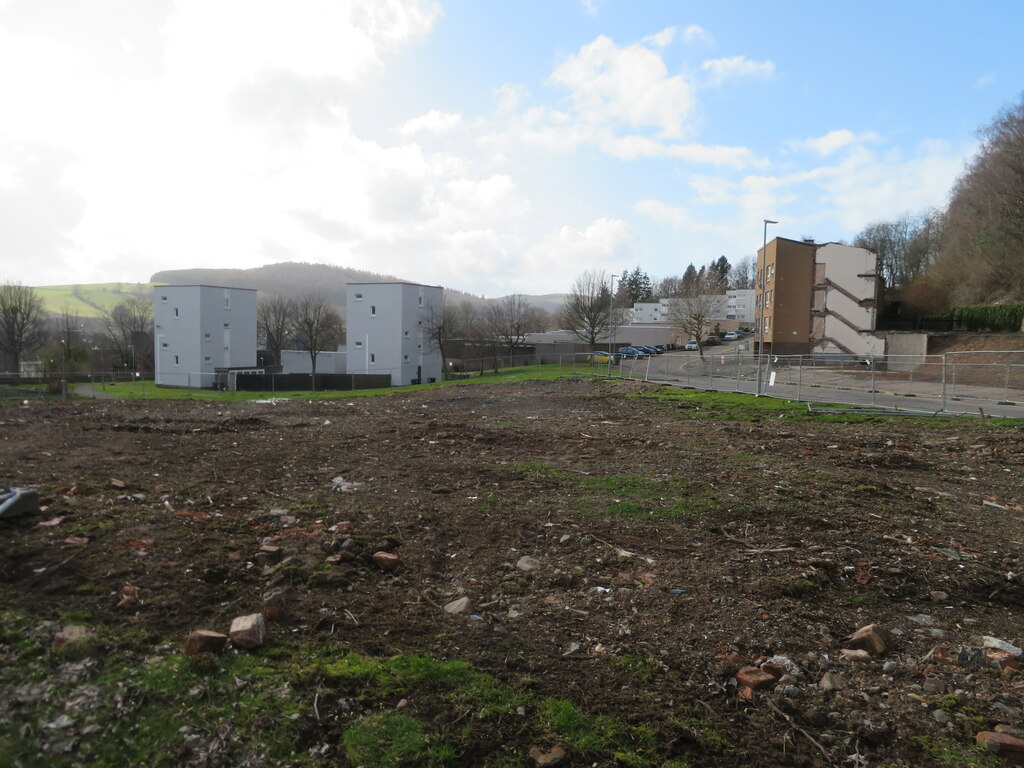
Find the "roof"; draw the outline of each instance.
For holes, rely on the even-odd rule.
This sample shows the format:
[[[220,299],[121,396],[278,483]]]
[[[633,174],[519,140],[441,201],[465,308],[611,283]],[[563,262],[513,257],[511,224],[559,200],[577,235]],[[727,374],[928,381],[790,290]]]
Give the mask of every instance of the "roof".
[[[256,288],[246,288],[230,286],[225,286],[202,284],[189,284],[185,285],[173,284],[154,285],[154,291],[179,288],[208,288],[238,291],[250,291],[257,292]]]

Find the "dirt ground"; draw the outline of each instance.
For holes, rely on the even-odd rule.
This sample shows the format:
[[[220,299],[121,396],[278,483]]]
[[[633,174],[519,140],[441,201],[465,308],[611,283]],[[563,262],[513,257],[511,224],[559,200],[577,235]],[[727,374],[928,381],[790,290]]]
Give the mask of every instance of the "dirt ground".
[[[76,613],[112,636],[130,629],[156,652],[179,653],[192,629],[225,630],[234,616],[262,611],[268,595],[284,604],[283,617],[267,624],[267,650],[302,638],[333,653],[385,657],[409,653],[465,661],[503,684],[570,701],[589,717],[607,716],[655,735],[650,756],[597,753],[521,711],[456,733],[471,717],[424,693],[406,700],[364,702],[356,709],[321,679],[294,682],[305,703],[297,745],[327,765],[353,765],[337,745],[342,733],[369,708],[404,707],[458,745],[448,765],[530,765],[529,749],[563,747],[570,765],[989,765],[990,757],[972,750],[976,731],[1024,723],[1024,688],[1011,660],[986,658],[984,636],[1023,644],[1024,446],[1019,429],[980,419],[819,421],[779,416],[750,421],[722,418],[694,401],[651,397],[659,388],[631,382],[560,381],[452,387],[376,398],[229,404],[171,401],[33,403],[0,407],[0,485],[39,488],[46,508],[40,513],[0,522],[0,580],[5,605],[56,625]],[[734,673],[779,655],[792,664],[786,676],[745,697]],[[846,636],[871,623],[889,633],[885,652],[864,660],[841,653]],[[399,568],[383,571],[370,559],[377,550],[399,555]],[[448,614],[441,607],[468,596],[468,613]],[[137,598],[124,601],[123,585],[139,587]]]

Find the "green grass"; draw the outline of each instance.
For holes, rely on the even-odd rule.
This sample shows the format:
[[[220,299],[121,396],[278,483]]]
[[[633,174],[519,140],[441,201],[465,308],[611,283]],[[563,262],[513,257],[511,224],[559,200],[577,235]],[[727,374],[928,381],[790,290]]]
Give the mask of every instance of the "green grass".
[[[342,738],[346,755],[353,764],[371,768],[398,768],[411,765],[426,766],[441,766],[454,759],[456,754],[452,747],[426,731],[424,724],[412,716],[390,713],[381,713],[364,717],[346,730]]]
[[[569,506],[582,513],[637,520],[682,518],[698,518],[721,507],[716,499],[706,491],[696,490],[684,479],[672,476],[653,477],[617,474],[601,474],[587,475],[553,467],[542,462],[529,462],[515,465],[514,470],[525,477],[557,483],[565,488],[565,493],[569,498]]]
[[[46,311],[57,314],[67,311],[71,314],[87,318],[101,317],[104,311],[108,311],[129,295],[138,295],[150,300],[152,296],[153,283],[107,283],[101,284],[46,286],[33,288],[42,301]]]

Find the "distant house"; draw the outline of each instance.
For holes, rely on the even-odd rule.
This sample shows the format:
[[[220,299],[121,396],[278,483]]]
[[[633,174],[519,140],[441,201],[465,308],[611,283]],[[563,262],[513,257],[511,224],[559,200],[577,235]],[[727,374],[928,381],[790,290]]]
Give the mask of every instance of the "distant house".
[[[346,294],[346,369],[351,374],[390,374],[393,386],[440,381],[442,374],[441,350],[431,337],[431,324],[441,313],[443,306],[443,291],[441,287],[398,282],[380,283],[348,283]]]
[[[215,386],[218,372],[230,369],[255,368],[257,360],[257,323],[256,318],[257,290],[201,285],[175,286],[166,285],[154,287],[155,381],[158,386],[206,388]]]

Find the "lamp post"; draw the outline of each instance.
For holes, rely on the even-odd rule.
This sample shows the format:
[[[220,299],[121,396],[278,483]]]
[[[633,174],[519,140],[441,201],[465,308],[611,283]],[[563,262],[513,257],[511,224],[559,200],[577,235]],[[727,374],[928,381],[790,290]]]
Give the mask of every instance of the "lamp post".
[[[613,273],[610,278],[609,309],[609,355],[613,355],[614,335],[615,331],[614,308],[614,283],[618,276]]]
[[[762,395],[762,366],[766,302],[765,279],[767,256],[767,225],[772,224],[778,224],[778,221],[763,219],[763,245],[761,253],[761,261],[756,271],[756,296],[759,292],[758,352],[756,390],[756,396]]]

